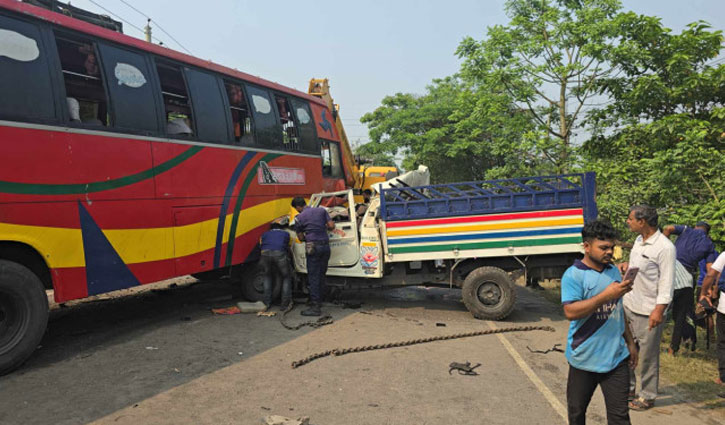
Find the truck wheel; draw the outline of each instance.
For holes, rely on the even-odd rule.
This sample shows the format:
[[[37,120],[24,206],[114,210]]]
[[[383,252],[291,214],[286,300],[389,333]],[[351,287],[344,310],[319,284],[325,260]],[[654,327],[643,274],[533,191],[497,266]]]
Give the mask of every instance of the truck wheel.
[[[246,266],[242,273],[240,283],[243,296],[248,300],[254,302],[259,301],[263,301],[264,293],[264,271],[258,261]],[[273,300],[277,299],[281,293],[281,280],[277,276],[273,279],[272,298]]]
[[[464,304],[475,318],[488,320],[501,320],[508,316],[514,308],[516,293],[514,285],[505,271],[495,267],[481,267],[472,271],[466,278],[462,287],[462,295]]]
[[[0,260],[0,375],[6,374],[20,366],[36,349],[44,334],[48,319],[48,302],[44,286],[38,277],[26,267],[15,262]]]

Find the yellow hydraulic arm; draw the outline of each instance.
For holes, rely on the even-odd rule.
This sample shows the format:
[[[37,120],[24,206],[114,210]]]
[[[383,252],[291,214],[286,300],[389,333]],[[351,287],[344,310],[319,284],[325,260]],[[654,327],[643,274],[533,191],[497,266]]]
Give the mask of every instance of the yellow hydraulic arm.
[[[329,92],[329,79],[313,79],[310,80],[308,91],[309,94],[320,98],[325,101],[333,114],[337,130],[341,140],[341,146],[344,159],[344,165],[347,169],[347,175],[352,177],[352,187],[360,189],[362,183],[361,179],[359,166],[355,160],[354,156],[343,126],[342,121],[339,115],[339,105],[335,104]]]

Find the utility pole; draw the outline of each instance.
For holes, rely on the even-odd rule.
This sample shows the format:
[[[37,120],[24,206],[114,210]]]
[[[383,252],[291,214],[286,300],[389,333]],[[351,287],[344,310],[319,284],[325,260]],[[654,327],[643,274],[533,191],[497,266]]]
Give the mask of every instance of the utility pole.
[[[148,17],[147,24],[144,29],[145,37],[146,37],[146,41],[150,43],[152,42],[152,30],[150,26],[151,19],[149,18]]]

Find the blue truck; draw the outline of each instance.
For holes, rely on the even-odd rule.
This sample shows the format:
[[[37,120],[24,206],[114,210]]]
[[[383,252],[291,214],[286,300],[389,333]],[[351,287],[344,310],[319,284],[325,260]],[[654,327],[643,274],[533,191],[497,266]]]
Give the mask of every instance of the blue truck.
[[[331,255],[328,272],[328,283],[345,287],[376,284],[382,287],[417,285],[460,287],[464,304],[475,318],[497,320],[507,317],[514,308],[516,293],[511,276],[513,272],[522,272],[530,284],[542,279],[559,278],[567,267],[582,254],[581,229],[584,223],[597,217],[594,173],[584,173],[417,186],[400,185],[381,189],[362,213],[360,206],[356,207],[352,190],[311,195],[310,205],[326,207],[337,226],[330,234]],[[306,273],[304,244],[293,237],[293,258],[296,272]]]

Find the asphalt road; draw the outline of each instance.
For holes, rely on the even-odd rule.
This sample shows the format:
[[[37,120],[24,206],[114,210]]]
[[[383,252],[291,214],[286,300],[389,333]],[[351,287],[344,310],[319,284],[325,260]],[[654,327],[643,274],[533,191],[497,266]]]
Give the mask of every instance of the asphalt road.
[[[169,282],[154,286],[157,290],[132,293],[123,297],[107,297],[52,309],[50,325],[41,347],[21,370],[0,378],[0,424],[81,424],[94,422],[106,424],[258,424],[265,415],[310,416],[312,424],[564,424],[567,363],[562,353],[536,354],[527,349],[546,349],[565,341],[567,325],[558,306],[545,301],[538,292],[520,288],[516,311],[504,322],[490,323],[473,319],[463,307],[458,290],[413,288],[385,291],[347,292],[343,299],[363,301],[359,310],[329,304],[323,309],[333,315],[335,322],[319,329],[285,330],[277,319],[252,315],[216,316],[209,309],[233,305],[231,284],[223,282],[193,284],[189,277],[168,290]],[[528,324],[554,326],[557,332],[532,331],[473,337],[320,359],[294,370],[291,362],[325,349],[383,343],[439,335]],[[632,412],[633,424],[717,424],[725,421],[686,403],[665,384],[656,408],[644,413]],[[449,362],[481,363],[478,377],[449,374]],[[589,410],[589,423],[606,423],[602,397],[598,391]],[[293,324],[303,319],[293,311],[289,321]]]

